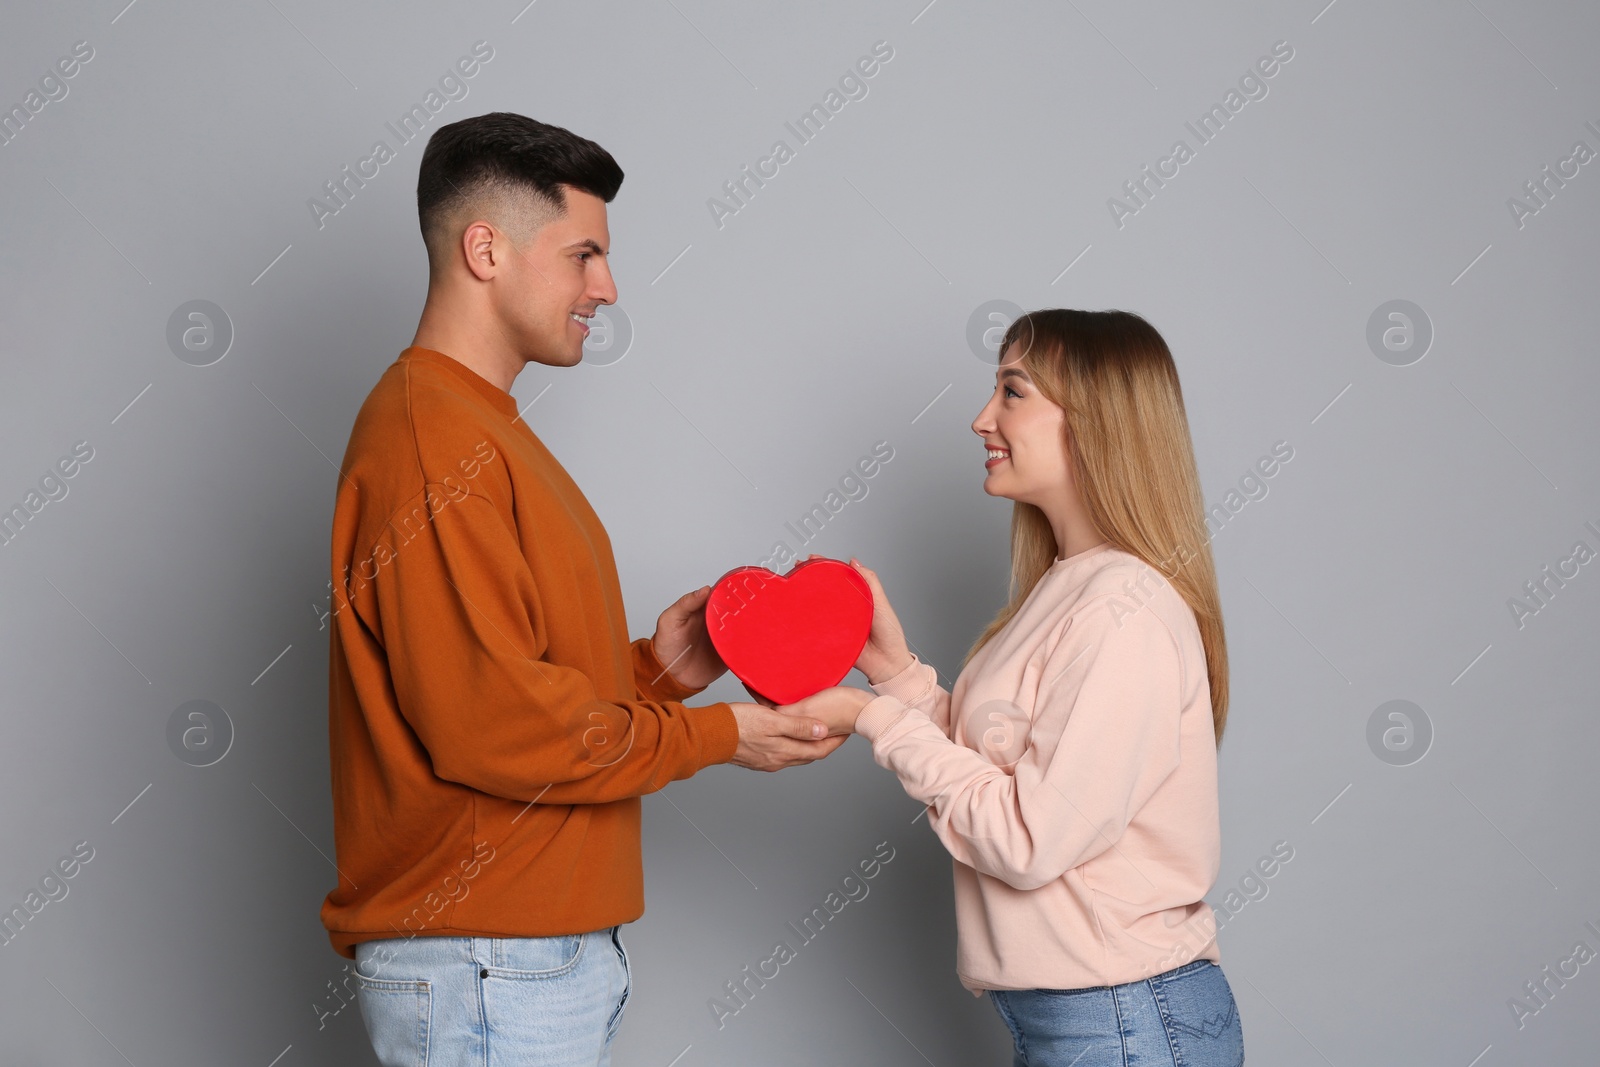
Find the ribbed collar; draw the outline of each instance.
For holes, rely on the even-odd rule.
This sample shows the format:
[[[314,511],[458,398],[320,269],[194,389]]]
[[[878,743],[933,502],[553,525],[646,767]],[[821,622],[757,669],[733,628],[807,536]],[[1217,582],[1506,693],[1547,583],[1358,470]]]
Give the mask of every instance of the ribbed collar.
[[[442,366],[456,375],[478,392],[498,410],[514,420],[518,413],[517,401],[511,394],[495,385],[459,361],[443,353],[416,346],[410,346],[403,350],[398,359],[420,360]]]
[[[1051,566],[1050,571],[1056,573],[1073,569],[1079,564],[1089,559],[1097,557],[1107,551],[1112,550],[1115,546],[1108,540],[1087,549],[1082,550],[1070,556],[1055,561]]]

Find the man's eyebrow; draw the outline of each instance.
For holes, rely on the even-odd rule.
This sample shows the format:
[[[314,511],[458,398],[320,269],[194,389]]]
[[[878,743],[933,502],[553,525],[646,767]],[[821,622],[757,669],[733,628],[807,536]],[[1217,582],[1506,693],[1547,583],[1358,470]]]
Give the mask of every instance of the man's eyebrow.
[[[607,255],[606,251],[592,238],[586,238],[568,245],[567,250],[582,248],[587,248],[599,255]]]

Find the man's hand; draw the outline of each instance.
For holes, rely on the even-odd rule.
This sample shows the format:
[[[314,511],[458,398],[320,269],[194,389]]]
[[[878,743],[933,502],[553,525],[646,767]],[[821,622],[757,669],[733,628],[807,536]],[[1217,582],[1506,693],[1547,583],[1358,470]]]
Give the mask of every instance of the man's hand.
[[[816,737],[826,730],[826,724],[805,716],[777,712],[754,704],[736,702],[730,704],[738,723],[739,743],[731,763],[754,770],[773,771],[806,764],[826,756],[848,740],[849,734]]]
[[[687,688],[703,689],[728,669],[710,641],[705,620],[705,607],[711,589],[709,585],[684,595],[659,616],[657,629],[652,639],[652,649],[673,678]]]

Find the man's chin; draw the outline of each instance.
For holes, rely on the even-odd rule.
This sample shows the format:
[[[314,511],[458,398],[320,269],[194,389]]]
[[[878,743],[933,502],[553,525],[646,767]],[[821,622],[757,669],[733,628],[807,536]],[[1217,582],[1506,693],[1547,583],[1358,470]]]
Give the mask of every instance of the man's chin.
[[[583,361],[583,350],[580,346],[575,349],[564,348],[538,350],[528,356],[528,361],[548,366],[561,367],[568,367],[577,365]]]

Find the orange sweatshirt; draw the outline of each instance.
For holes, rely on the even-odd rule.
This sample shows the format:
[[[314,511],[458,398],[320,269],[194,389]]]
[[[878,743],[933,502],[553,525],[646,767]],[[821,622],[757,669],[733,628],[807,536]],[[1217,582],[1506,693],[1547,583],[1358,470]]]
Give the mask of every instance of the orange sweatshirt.
[[[350,959],[362,940],[419,935],[529,937],[587,932],[638,919],[644,911],[639,797],[732,757],[738,743],[737,724],[727,702],[687,708],[681,701],[697,692],[668,675],[647,637],[631,643],[608,534],[578,486],[523,420],[511,395],[445,354],[411,346],[387,369],[358,412],[341,469],[332,529],[333,623],[331,628],[329,721],[337,885],[322,904],[321,917],[336,952]]]

